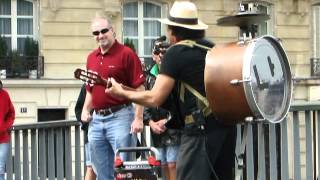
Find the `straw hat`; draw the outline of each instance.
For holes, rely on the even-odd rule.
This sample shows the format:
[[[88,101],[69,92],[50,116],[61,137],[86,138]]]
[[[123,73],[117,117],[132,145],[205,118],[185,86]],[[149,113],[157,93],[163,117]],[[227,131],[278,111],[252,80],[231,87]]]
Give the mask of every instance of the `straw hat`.
[[[168,25],[177,26],[189,29],[198,30],[203,30],[208,28],[208,26],[198,19],[198,15],[197,8],[194,3],[187,1],[175,1],[170,11],[169,17],[165,19],[161,19],[159,20],[160,22]]]

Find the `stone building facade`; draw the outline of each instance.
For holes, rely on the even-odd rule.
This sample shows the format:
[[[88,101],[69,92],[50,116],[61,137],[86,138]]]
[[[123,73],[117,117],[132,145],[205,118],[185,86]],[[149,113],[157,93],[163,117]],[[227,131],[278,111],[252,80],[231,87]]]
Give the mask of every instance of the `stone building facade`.
[[[140,1],[114,0],[94,0],[90,1],[82,0],[28,0],[27,3],[32,3],[33,11],[33,32],[31,36],[39,41],[40,49],[40,55],[44,57],[44,75],[37,79],[12,79],[8,78],[3,80],[13,99],[17,112],[17,122],[25,122],[36,121],[43,110],[43,117],[48,113],[54,113],[57,109],[61,115],[56,116],[65,119],[74,119],[73,109],[81,82],[73,78],[74,69],[80,67],[84,69],[87,55],[96,45],[91,35],[90,28],[90,22],[97,12],[104,13],[111,18],[119,41],[123,42],[125,38],[133,38],[138,54],[141,60],[150,58],[149,46],[152,38],[165,34],[165,26],[155,23],[155,19],[166,17],[169,9],[173,2],[169,0]],[[319,100],[319,83],[316,77],[311,78],[311,58],[319,58],[320,51],[319,25],[320,27],[319,1],[311,0],[268,0],[266,1],[255,1],[263,6],[266,12],[270,15],[270,19],[264,27],[263,34],[269,34],[280,38],[289,58],[293,77],[298,78],[294,87],[294,100]],[[205,35],[217,44],[226,42],[237,41],[239,32],[238,27],[223,27],[217,25],[217,19],[226,16],[236,14],[240,1],[232,0],[193,0],[199,10],[199,17],[210,26]],[[12,7],[16,7],[19,1],[13,0],[8,0]],[[148,8],[153,17],[148,17],[142,12],[148,12]],[[155,32],[145,33],[148,29]],[[12,15],[12,23],[16,17]],[[149,27],[154,25],[156,28]]]
[[[86,58],[89,52],[97,46],[90,32],[90,24],[96,13],[103,13],[110,17],[117,35],[117,39],[121,42],[126,38],[133,39],[138,56],[146,63],[150,60],[152,40],[166,33],[166,28],[155,20],[166,17],[174,0],[46,0],[4,0],[7,6],[11,7],[12,11],[8,16],[0,6],[0,21],[10,18],[12,32],[4,33],[0,24],[1,35],[11,39],[11,47],[16,49],[19,33],[14,30],[19,22],[19,18],[27,18],[19,14],[19,7],[26,5],[32,8],[31,16],[26,17],[31,19],[32,32],[28,35],[39,42],[40,55],[44,57],[43,72],[42,76],[36,79],[20,78],[10,78],[2,79],[4,86],[10,93],[16,110],[16,123],[24,123],[66,119],[75,119],[74,107],[82,82],[73,78],[73,73],[76,68],[85,68]],[[295,79],[293,97],[294,101],[315,101],[320,100],[320,78],[320,0],[256,0],[262,9],[270,15],[270,20],[262,26],[260,35],[267,34],[272,35],[280,39],[290,61],[292,74]],[[198,6],[200,19],[210,26],[205,35],[216,44],[237,41],[239,34],[239,27],[223,27],[217,25],[217,19],[226,16],[233,15],[238,11],[239,0],[191,0]],[[311,59],[319,60],[313,63]],[[243,3],[249,2],[244,0]]]

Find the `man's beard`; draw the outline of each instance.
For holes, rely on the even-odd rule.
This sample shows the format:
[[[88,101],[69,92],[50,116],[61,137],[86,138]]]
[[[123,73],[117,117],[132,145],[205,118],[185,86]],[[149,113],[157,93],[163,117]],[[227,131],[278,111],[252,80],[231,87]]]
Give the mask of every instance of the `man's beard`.
[[[106,46],[110,45],[110,41],[106,39],[101,39],[103,40],[99,40],[98,44],[100,45],[98,46],[104,47],[108,47]]]

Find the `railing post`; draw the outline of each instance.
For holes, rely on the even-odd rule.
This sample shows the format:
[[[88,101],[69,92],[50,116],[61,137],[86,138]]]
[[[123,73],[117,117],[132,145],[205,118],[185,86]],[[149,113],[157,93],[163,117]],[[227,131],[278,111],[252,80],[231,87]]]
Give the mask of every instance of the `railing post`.
[[[281,130],[280,136],[281,140],[280,142],[281,150],[281,179],[287,180],[288,178],[289,180],[289,176],[288,159],[288,133],[287,129],[288,117],[287,117],[281,122],[280,126]]]
[[[20,162],[21,164],[20,151],[20,131],[15,131],[14,134],[15,134],[14,138],[15,142],[14,146],[15,144],[14,153],[15,151],[14,158],[14,166],[15,180],[21,180],[21,166]]]
[[[269,123],[269,154],[270,172],[270,179],[275,180],[277,180],[278,176],[277,178],[278,171],[277,173],[277,152],[276,135],[275,124],[271,123]]]
[[[254,163],[253,146],[253,141],[252,124],[250,123],[246,123],[245,128],[249,128],[247,130],[247,136],[246,153],[246,166],[247,176],[247,180],[255,180],[254,173]]]
[[[72,161],[71,156],[72,158],[71,143],[71,129],[70,127],[66,127],[65,130],[65,152],[66,168],[66,174],[65,176],[66,180],[72,180]]]
[[[38,153],[37,135],[37,130],[35,129],[31,129],[31,178],[32,180],[37,179],[38,179],[38,155],[37,151]]]
[[[29,180],[30,176],[29,175],[29,158],[28,141],[28,130],[24,130],[22,131],[23,133],[23,180]]]
[[[81,179],[81,158],[80,141],[80,128],[79,126],[75,126],[75,179]]]
[[[258,145],[257,143],[258,149],[258,178],[256,179],[261,180],[265,180],[266,178],[266,174],[265,167],[266,169],[265,162],[266,164],[265,149],[265,143],[264,136],[265,138],[264,124],[262,123],[257,123],[258,133]]]
[[[298,111],[294,111],[293,114],[293,140],[294,146],[293,150],[294,152],[294,158],[293,156],[294,162],[294,180],[301,180],[301,169],[300,152],[300,139],[299,127],[300,125],[299,120],[299,116]]]
[[[57,180],[63,180],[64,178],[64,172],[63,151],[63,146],[64,144],[63,140],[63,135],[62,128],[61,127],[56,129],[56,144],[55,144],[57,156],[56,155],[56,159],[57,165],[56,163],[57,169]]]
[[[47,155],[48,161],[47,160],[48,166],[48,176],[49,180],[54,180],[55,178],[55,161],[56,157],[54,153],[54,129],[52,128],[50,128],[47,133],[48,133],[48,157]]]
[[[318,118],[316,122],[318,131],[317,132],[318,147],[317,151],[318,157],[317,155],[318,159],[318,168],[317,166],[318,174],[317,172],[318,176],[317,179],[319,180],[320,178],[320,163],[319,165],[320,161],[320,121],[319,123],[320,119],[320,110],[317,110],[317,118]]]
[[[306,174],[307,180],[313,180],[313,161],[312,154],[313,150],[312,145],[312,135],[311,120],[310,111],[308,110],[306,111],[305,112],[305,124],[306,142]]]
[[[40,129],[38,134],[39,138],[39,174],[40,180],[46,180],[47,175],[46,156],[46,141],[45,143],[46,136],[45,129]]]

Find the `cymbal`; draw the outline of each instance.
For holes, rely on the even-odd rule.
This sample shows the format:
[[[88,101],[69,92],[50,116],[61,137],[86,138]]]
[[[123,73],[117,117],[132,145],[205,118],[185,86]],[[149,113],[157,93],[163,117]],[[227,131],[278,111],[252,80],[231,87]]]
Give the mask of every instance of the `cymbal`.
[[[268,14],[260,13],[238,13],[237,15],[224,17],[217,20],[217,24],[223,26],[232,26],[247,27],[254,24],[260,24],[270,19],[269,15]]]

